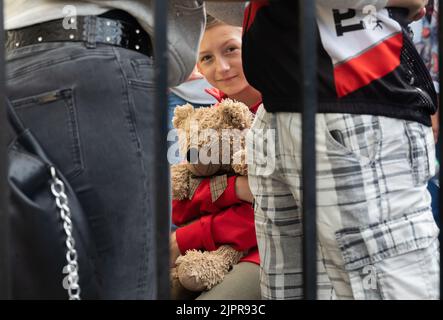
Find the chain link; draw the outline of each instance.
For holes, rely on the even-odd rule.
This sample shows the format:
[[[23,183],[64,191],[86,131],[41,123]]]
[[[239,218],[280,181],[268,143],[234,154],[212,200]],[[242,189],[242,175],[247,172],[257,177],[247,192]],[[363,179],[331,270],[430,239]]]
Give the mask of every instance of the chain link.
[[[53,180],[51,184],[51,191],[55,198],[56,205],[60,211],[60,216],[63,221],[63,225],[66,236],[66,242],[65,242],[67,250],[66,256],[67,264],[66,268],[68,272],[67,280],[68,282],[68,290],[69,300],[80,300],[80,292],[78,267],[78,255],[75,246],[75,241],[72,235],[73,225],[72,226],[71,214],[64,184],[58,177],[54,167],[50,167],[51,175]]]

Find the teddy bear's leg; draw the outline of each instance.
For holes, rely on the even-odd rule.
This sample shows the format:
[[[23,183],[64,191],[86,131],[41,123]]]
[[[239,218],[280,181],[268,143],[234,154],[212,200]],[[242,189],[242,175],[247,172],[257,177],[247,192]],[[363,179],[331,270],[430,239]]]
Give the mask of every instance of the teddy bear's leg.
[[[222,281],[225,275],[235,263],[236,265],[243,255],[243,253],[236,250],[229,246],[221,246],[220,248],[214,251],[208,251],[202,252],[194,250],[188,251],[185,256],[179,258],[177,262],[177,270],[180,283],[187,289],[191,291],[202,291],[211,289],[214,286]]]
[[[191,300],[195,299],[198,295],[199,293],[194,292],[187,289],[180,283],[177,271],[177,268],[173,268],[171,269],[170,270],[170,290],[171,300]]]

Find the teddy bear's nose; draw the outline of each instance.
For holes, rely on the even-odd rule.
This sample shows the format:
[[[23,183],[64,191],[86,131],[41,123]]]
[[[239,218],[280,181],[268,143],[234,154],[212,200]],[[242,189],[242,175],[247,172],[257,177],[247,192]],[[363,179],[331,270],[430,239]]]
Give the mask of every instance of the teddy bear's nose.
[[[190,148],[187,152],[186,157],[187,162],[190,163],[198,163],[199,159],[199,154],[198,149],[194,148]]]

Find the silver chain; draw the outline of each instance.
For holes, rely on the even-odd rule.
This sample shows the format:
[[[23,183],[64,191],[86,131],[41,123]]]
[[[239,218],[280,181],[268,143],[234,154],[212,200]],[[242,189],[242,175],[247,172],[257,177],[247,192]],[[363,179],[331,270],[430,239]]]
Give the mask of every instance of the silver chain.
[[[66,256],[67,264],[64,269],[68,271],[67,280],[68,285],[67,289],[69,297],[69,300],[80,300],[80,295],[79,276],[78,269],[79,269],[77,252],[75,248],[75,241],[73,237],[73,227],[71,217],[71,212],[70,210],[67,196],[65,192],[65,184],[57,176],[55,168],[51,166],[50,168],[51,174],[53,180],[51,184],[51,191],[55,198],[57,207],[60,211],[60,216],[63,222],[63,225],[66,236],[66,242],[65,242],[67,250]]]

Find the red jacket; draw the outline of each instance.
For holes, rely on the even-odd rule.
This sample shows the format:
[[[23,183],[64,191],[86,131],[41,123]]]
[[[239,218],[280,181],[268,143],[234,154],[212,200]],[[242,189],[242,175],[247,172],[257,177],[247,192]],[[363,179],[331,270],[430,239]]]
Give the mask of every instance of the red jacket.
[[[212,203],[210,187],[210,178],[204,179],[197,188],[192,199],[182,200],[173,200],[172,205],[172,219],[173,223],[179,226],[191,221],[195,221],[187,226],[179,227],[176,231],[176,238],[179,249],[182,254],[191,249],[216,250],[220,245],[228,244],[237,250],[249,252],[239,261],[245,261],[259,264],[259,256],[255,231],[254,212],[252,205],[237,198],[235,188],[236,176],[228,177],[226,189],[220,197]],[[220,91],[214,88],[206,91],[216,98],[219,102],[227,96]],[[254,114],[261,103],[250,108]]]
[[[214,97],[219,102],[220,102],[224,99],[228,98],[228,96],[217,88],[213,88],[209,89],[205,89],[205,91]],[[259,102],[249,108],[251,112],[255,114],[262,103],[262,101],[259,101]]]

